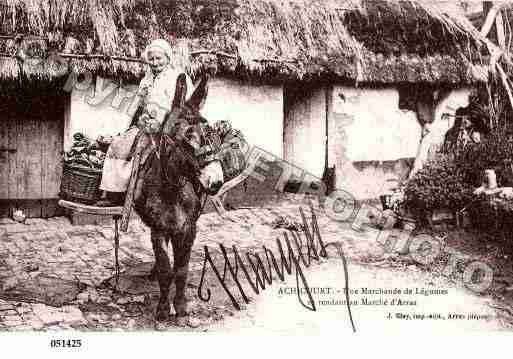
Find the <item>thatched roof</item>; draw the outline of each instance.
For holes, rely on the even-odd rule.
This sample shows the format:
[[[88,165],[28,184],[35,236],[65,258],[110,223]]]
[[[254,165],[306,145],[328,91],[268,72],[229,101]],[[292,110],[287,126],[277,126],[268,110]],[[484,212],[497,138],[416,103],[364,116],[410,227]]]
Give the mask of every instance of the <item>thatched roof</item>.
[[[139,57],[149,40],[162,36],[174,42],[177,55],[174,61],[185,62],[187,49],[192,55],[192,61],[187,64],[192,73],[206,70],[236,77],[282,80],[320,80],[337,78],[341,80],[382,83],[403,83],[414,82],[464,84],[482,80],[481,68],[475,65],[479,47],[478,34],[462,13],[444,10],[448,4],[435,3],[431,0],[399,1],[315,0],[108,0],[0,0],[0,79],[53,79],[74,69],[80,72],[86,69],[98,74],[136,79],[143,75],[143,63],[126,60]],[[89,54],[86,58],[63,57],[58,54]]]

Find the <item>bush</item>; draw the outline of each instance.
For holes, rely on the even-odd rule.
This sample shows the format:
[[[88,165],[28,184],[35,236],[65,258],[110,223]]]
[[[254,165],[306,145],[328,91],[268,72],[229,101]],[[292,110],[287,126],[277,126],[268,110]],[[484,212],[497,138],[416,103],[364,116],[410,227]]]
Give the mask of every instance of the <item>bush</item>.
[[[513,186],[512,158],[513,154],[513,141],[511,137],[502,133],[495,133],[490,135],[482,143],[467,147],[466,151],[459,154],[455,157],[455,162],[462,168],[465,177],[464,181],[476,187],[480,186],[482,182],[483,171],[486,169],[494,169],[496,173],[499,187],[509,187]]]
[[[513,154],[513,140],[510,135],[502,133],[495,133],[489,135],[482,143],[468,146],[459,153],[448,155],[438,154],[436,158],[426,164],[406,185],[404,206],[418,219],[423,219],[435,209],[447,208],[454,211],[458,211],[470,204],[475,197],[472,193],[475,188],[481,186],[484,169],[495,169],[498,185],[502,187],[513,186],[512,158]],[[479,214],[494,212],[489,208],[485,208],[488,202],[480,201],[471,205],[480,209],[473,209],[470,213],[474,223],[479,222]]]
[[[405,196],[403,206],[417,219],[423,221],[434,209],[446,208],[456,211],[460,210],[471,201],[473,188],[465,180],[465,174],[452,157],[439,154],[436,158],[429,162],[411,179],[407,183],[405,189]]]

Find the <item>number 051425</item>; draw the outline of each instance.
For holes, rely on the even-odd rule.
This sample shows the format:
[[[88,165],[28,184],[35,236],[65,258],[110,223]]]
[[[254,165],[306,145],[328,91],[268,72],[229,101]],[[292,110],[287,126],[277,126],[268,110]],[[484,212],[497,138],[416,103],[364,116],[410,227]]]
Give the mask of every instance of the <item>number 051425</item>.
[[[82,346],[82,344],[81,339],[52,339],[50,342],[50,347],[53,348],[78,348]]]

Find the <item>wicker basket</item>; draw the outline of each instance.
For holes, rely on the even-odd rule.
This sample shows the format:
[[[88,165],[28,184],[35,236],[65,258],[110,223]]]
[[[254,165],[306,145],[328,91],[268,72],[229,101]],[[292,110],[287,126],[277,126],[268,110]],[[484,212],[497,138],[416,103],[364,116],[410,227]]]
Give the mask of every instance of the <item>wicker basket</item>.
[[[86,204],[92,204],[99,200],[100,196],[99,188],[101,179],[102,171],[97,169],[90,168],[74,165],[64,164],[60,192],[60,197],[66,200],[74,201]]]

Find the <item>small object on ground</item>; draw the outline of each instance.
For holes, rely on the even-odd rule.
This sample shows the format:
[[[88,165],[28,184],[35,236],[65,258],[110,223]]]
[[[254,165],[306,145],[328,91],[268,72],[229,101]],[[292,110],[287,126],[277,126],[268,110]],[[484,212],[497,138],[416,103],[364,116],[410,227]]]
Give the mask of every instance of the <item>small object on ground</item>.
[[[130,329],[134,329],[136,325],[136,321],[132,318],[128,320],[127,324],[127,328]]]
[[[295,221],[288,219],[284,217],[280,216],[280,217],[271,222],[271,227],[275,229],[280,229],[280,228],[289,230],[294,231],[298,231],[298,232],[302,231],[302,225],[299,223]]]
[[[158,321],[155,325],[155,330],[158,331],[164,331],[168,329],[168,327],[165,323],[159,322]]]
[[[144,303],[145,301],[145,296],[143,295],[136,295],[138,296],[133,296],[130,301],[132,303]]]
[[[21,210],[17,210],[13,212],[13,220],[20,223],[24,223],[26,219],[26,215]]]
[[[77,295],[76,300],[79,304],[84,304],[88,302],[89,298],[89,294],[86,290],[85,292],[82,292]]]
[[[100,296],[97,301],[98,304],[106,304],[111,302],[111,298],[107,296]]]
[[[39,270],[39,266],[38,266],[34,264],[31,264],[25,267],[25,269],[26,272],[32,272],[37,271]]]
[[[18,282],[17,278],[12,277],[5,280],[2,285],[2,290],[3,292],[8,291],[15,288],[18,284]]]
[[[189,322],[189,318],[186,316],[182,316],[180,317],[176,317],[176,325],[182,327],[183,327],[187,326]]]
[[[130,301],[129,299],[125,297],[123,297],[119,298],[116,302],[117,304],[124,305],[129,303]]]
[[[98,292],[94,289],[90,289],[88,290],[89,300],[94,303],[98,302],[99,297]]]
[[[193,317],[190,317],[187,323],[188,326],[192,328],[196,328],[200,326],[201,325],[201,321],[197,318]]]
[[[99,322],[100,320],[100,315],[98,314],[92,313],[88,315],[88,319],[92,321]]]

